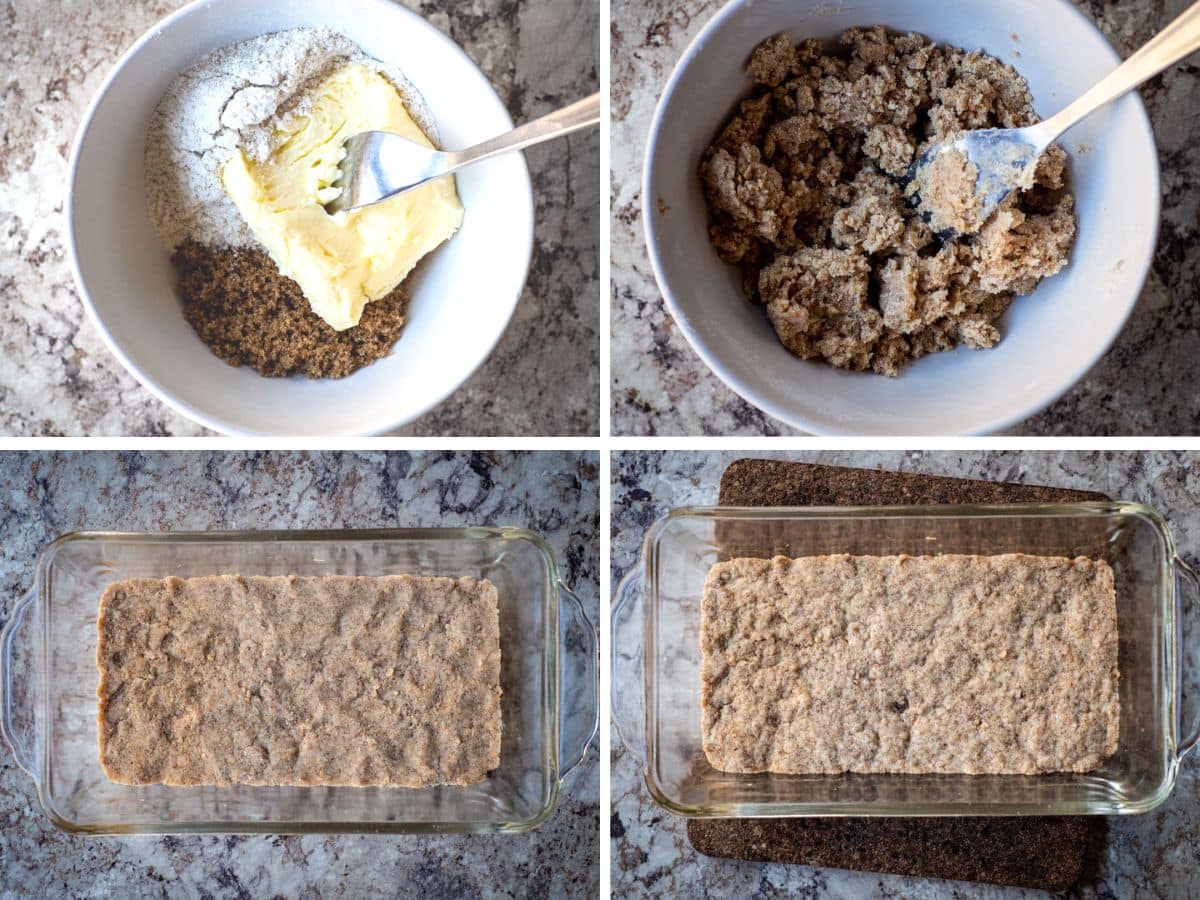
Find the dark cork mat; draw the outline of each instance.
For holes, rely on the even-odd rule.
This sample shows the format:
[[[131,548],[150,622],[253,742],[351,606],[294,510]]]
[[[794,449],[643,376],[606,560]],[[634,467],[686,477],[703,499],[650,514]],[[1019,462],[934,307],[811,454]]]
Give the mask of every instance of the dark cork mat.
[[[1102,817],[934,817],[920,818],[689,819],[687,835],[696,851],[710,856],[988,883],[1055,891],[1066,891],[1082,877],[1091,849],[1098,843],[1103,825]],[[729,465],[721,479],[719,504],[725,506],[869,505],[1104,501],[1111,498],[1095,492],[745,458]]]

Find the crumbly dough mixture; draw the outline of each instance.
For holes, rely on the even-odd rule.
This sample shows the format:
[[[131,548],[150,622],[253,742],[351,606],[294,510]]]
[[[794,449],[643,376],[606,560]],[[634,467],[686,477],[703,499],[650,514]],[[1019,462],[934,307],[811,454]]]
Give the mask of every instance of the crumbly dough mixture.
[[[1091,771],[1116,750],[1119,736],[1118,640],[1113,571],[1104,561],[1010,554],[995,556],[828,556],[763,559],[737,558],[712,566],[703,591],[701,632],[703,749],[713,767],[727,772],[1024,774]]]
[[[489,581],[466,577],[247,577],[224,575],[193,578],[137,579],[110,584],[101,599],[99,618],[99,746],[101,762],[109,778],[122,784],[420,786],[478,783],[500,764],[500,652],[496,588]]]
[[[1066,153],[1054,146],[1040,159],[1031,188],[1011,196],[975,235],[942,242],[905,197],[901,182],[917,152],[970,129],[1023,126],[1037,121],[1026,82],[1014,69],[983,53],[938,45],[917,34],[893,36],[878,27],[848,30],[840,39],[846,55],[826,55],[817,39],[795,46],[780,34],[756,48],[747,68],[757,88],[739,105],[701,161],[700,173],[710,213],[710,240],[723,260],[742,266],[746,295],[763,305],[782,343],[794,354],[844,368],[895,375],[909,360],[964,344],[974,348],[991,347],[1001,338],[997,323],[1015,295],[1026,294],[1067,263],[1076,228],[1072,198],[1065,181]]]

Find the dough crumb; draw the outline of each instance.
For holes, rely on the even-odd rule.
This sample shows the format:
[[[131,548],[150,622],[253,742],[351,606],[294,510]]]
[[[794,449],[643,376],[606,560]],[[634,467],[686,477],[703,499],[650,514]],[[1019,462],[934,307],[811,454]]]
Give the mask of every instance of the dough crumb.
[[[975,191],[980,169],[959,150],[949,149],[935,155],[931,162],[922,162],[916,176],[906,192],[909,198],[919,194],[919,209],[928,214],[931,227],[938,233],[949,231],[962,236],[977,233],[982,226],[983,203]]]

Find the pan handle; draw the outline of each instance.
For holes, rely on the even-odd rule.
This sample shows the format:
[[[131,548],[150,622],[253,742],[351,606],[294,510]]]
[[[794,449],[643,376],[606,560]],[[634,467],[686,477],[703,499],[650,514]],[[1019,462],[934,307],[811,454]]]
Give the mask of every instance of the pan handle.
[[[32,589],[16,603],[9,619],[0,633],[0,687],[2,691],[2,708],[0,712],[0,731],[10,746],[18,765],[37,781],[36,763],[37,732],[33,702],[35,682],[28,656],[32,651],[30,643],[24,642],[22,649],[23,658],[18,657],[15,648],[19,634],[28,628],[36,594]]]
[[[618,586],[612,612],[611,665],[611,702],[612,718],[622,743],[633,754],[644,769],[647,763],[646,738],[645,659],[645,633],[646,617],[644,607],[645,594],[643,573],[640,567],[635,567],[622,578]]]
[[[1176,685],[1177,733],[1177,758],[1181,759],[1192,750],[1200,739],[1200,715],[1186,725],[1188,732],[1184,733],[1183,711],[1185,659],[1188,645],[1184,640],[1183,624],[1190,610],[1192,617],[1200,617],[1200,578],[1195,570],[1177,555],[1174,560],[1176,580],[1177,614],[1177,681]]]
[[[599,667],[598,634],[579,597],[560,580],[560,613],[559,632],[561,653],[559,696],[560,732],[559,743],[560,779],[564,778],[582,763],[597,733],[599,716]]]

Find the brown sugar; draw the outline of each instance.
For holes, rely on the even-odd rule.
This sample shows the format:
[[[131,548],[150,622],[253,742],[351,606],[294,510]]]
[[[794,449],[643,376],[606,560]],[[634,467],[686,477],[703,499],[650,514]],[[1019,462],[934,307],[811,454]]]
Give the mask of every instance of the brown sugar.
[[[214,576],[129,580],[109,585],[101,600],[98,624],[99,757],[109,779],[122,784],[418,786],[479,783],[499,766],[501,747],[501,654],[496,587],[477,577]]]
[[[171,258],[179,274],[179,290],[185,318],[213,353],[232,366],[249,366],[264,376],[305,376],[311,378],[342,378],[388,355],[404,327],[408,298],[401,285],[384,297],[366,305],[359,325],[339,333],[313,312],[296,282],[282,275],[270,257],[261,249],[214,247],[188,239],[177,248]]]
[[[942,241],[905,196],[900,184],[919,152],[970,129],[1025,126],[1037,121],[1027,83],[1013,68],[982,52],[937,45],[920,34],[892,35],[877,27],[848,30],[839,40],[845,53],[830,55],[816,39],[795,45],[783,35],[766,40],[754,51],[747,66],[756,88],[739,104],[701,160],[700,172],[710,217],[709,238],[721,260],[741,266],[745,293],[763,306],[782,343],[794,354],[844,368],[894,375],[911,359],[963,345],[988,348],[1000,341],[999,320],[1016,295],[1026,294],[1066,265],[1076,229],[1073,197],[1065,182],[1066,154],[1052,146],[1038,163],[1031,186],[1010,196],[976,234]]]

